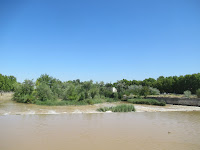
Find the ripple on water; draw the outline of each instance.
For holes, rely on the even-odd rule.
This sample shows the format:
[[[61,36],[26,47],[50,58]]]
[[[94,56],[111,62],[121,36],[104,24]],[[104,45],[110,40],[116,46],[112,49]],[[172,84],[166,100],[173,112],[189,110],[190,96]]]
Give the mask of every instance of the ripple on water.
[[[11,113],[9,112],[5,113],[2,114],[5,115],[3,116],[8,115]]]
[[[54,110],[50,110],[45,114],[60,114],[58,113]]]
[[[71,113],[82,113],[80,110],[76,109],[76,110]]]
[[[25,114],[36,114],[35,111],[30,111]]]

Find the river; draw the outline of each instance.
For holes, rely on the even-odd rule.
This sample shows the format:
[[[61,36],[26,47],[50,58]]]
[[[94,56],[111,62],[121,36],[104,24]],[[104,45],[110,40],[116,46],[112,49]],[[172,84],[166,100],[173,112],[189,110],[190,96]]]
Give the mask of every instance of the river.
[[[131,150],[142,150],[146,149],[151,150],[200,150],[200,111],[154,112],[143,112],[121,113],[79,113],[79,111],[87,108],[89,106],[73,107],[66,107],[73,110],[74,113],[70,113],[66,110],[64,111],[65,107],[49,107],[21,104],[16,103],[9,101],[4,101],[0,100],[0,150],[64,150],[68,149],[77,150],[87,150],[91,149],[96,150],[124,150],[122,149]],[[58,113],[60,109],[67,113]]]

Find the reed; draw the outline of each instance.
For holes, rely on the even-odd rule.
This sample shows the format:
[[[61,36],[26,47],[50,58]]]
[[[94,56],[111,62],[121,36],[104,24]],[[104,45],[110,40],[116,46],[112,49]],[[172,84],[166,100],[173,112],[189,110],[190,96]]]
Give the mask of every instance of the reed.
[[[97,111],[104,112],[108,111],[117,112],[130,112],[135,111],[135,109],[134,105],[122,104],[120,105],[119,105],[111,107],[106,107],[98,108]]]

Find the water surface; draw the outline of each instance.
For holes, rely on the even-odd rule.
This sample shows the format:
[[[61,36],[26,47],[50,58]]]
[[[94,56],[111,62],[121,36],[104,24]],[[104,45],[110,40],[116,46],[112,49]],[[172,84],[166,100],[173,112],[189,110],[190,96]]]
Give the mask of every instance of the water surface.
[[[31,105],[16,103],[8,99],[0,99],[0,150],[64,150],[68,149],[77,150],[90,150],[88,149],[96,150],[124,150],[122,149],[131,150],[145,150],[143,149],[152,150],[200,150],[200,111],[178,112],[143,112],[121,113],[96,113],[97,105],[91,106],[62,106],[56,107]],[[148,106],[147,108],[162,109],[170,110],[174,108],[170,106],[160,107]]]
[[[146,149],[151,150],[159,149],[174,150],[187,150],[191,149],[196,150],[200,150],[200,145],[199,141],[200,137],[200,112],[144,112],[142,113],[118,113],[86,114],[39,115],[14,115],[0,116],[0,149],[3,150],[56,150],[64,150],[68,149],[79,150],[86,150],[91,149],[100,150],[105,149],[112,150],[133,149],[142,150]]]

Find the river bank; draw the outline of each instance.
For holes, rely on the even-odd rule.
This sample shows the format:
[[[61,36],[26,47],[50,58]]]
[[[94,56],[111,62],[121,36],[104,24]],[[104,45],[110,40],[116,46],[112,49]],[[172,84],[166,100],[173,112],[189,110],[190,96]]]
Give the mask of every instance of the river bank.
[[[44,106],[32,104],[28,104],[18,103],[14,101],[11,100],[12,96],[12,94],[8,94],[7,96],[0,96],[0,115],[17,115],[36,114],[58,114],[77,113],[103,113],[96,110],[101,107],[108,107],[115,106],[117,105],[127,103],[125,102],[120,102],[104,103],[91,105],[75,106]],[[175,105],[171,105],[167,104],[166,106],[143,105],[139,104],[134,104],[137,113],[138,112],[168,112],[187,111],[200,111],[200,107],[190,106]]]

